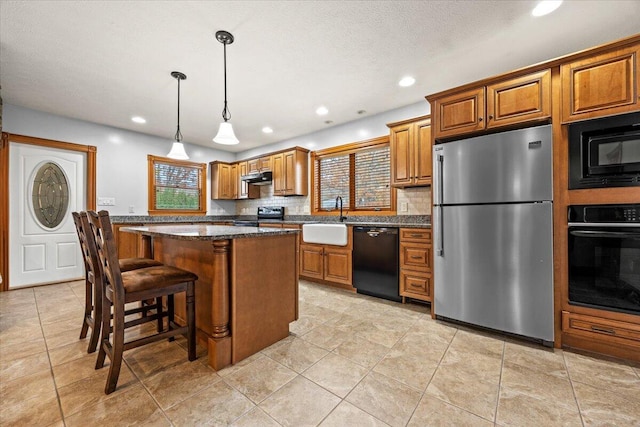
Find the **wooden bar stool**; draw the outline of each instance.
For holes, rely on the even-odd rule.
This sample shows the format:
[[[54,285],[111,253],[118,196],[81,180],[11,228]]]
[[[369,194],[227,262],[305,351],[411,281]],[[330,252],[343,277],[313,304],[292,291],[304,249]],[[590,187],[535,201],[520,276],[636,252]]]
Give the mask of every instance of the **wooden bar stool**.
[[[102,314],[102,300],[99,293],[96,289],[95,280],[96,272],[92,264],[88,247],[86,233],[87,230],[82,223],[80,213],[74,211],[72,214],[79,240],[85,266],[85,307],[81,331],[79,339],[84,339],[87,335],[89,327],[91,330],[91,334],[87,351],[89,353],[95,352],[100,334],[100,329]],[[122,272],[148,267],[162,265],[159,261],[147,258],[127,258],[118,260]]]
[[[181,334],[186,334],[188,345],[188,361],[196,360],[195,321],[195,281],[199,278],[195,274],[175,267],[162,265],[122,272],[119,265],[116,246],[108,212],[104,211],[98,212],[90,211],[81,216],[91,233],[87,232],[87,236],[93,236],[93,242],[89,241],[89,250],[97,254],[100,279],[95,282],[101,282],[102,309],[102,321],[100,345],[95,369],[101,369],[104,365],[105,357],[108,356],[111,362],[105,389],[105,394],[110,394],[116,388],[124,351]],[[153,335],[140,338],[127,342],[123,341],[125,328],[160,319],[161,323],[166,316],[167,327]],[[167,310],[159,303],[155,313],[148,316],[143,307],[132,310],[142,312],[142,317],[125,322],[125,304],[155,299],[161,303],[163,297],[167,297]],[[177,325],[174,321],[174,294],[186,292],[186,326]],[[113,317],[110,310],[106,308],[113,306]]]

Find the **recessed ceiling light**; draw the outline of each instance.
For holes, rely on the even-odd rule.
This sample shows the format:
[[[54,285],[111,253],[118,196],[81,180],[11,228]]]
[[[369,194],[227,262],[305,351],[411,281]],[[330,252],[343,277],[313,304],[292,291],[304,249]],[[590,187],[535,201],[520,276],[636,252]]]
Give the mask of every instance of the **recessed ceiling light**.
[[[262,132],[268,134],[273,133],[273,129],[267,126],[266,126],[262,128]]]
[[[401,79],[398,84],[402,87],[407,87],[412,86],[415,82],[415,78],[414,78],[410,76],[406,76]]]
[[[538,17],[546,15],[556,10],[561,4],[563,0],[544,0],[539,2],[532,12],[532,15]]]
[[[316,109],[316,114],[321,115],[321,116],[324,115],[328,114],[329,111],[328,110],[325,106],[321,106]]]
[[[139,116],[135,116],[130,119],[133,121],[133,122],[142,124],[146,123],[146,119],[143,118]]]

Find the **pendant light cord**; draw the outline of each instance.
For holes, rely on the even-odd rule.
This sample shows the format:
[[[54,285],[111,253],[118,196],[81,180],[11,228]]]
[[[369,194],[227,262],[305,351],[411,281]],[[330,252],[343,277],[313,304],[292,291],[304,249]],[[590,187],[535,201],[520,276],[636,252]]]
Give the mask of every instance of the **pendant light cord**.
[[[225,122],[226,122],[231,119],[231,114],[228,108],[227,103],[227,78],[226,55],[226,47],[227,43],[223,43],[224,53],[224,107],[222,112],[222,116]]]
[[[182,139],[182,135],[180,129],[180,82],[181,78],[179,77],[177,78],[178,82],[178,95],[177,116],[177,131],[174,138],[175,138],[176,142],[181,142]]]

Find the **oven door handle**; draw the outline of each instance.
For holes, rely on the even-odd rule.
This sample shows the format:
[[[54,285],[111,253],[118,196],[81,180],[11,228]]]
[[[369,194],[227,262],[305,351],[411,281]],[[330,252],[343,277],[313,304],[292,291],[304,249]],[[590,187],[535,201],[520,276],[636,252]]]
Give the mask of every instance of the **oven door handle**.
[[[633,233],[619,232],[602,231],[584,230],[570,230],[569,233],[574,236],[581,237],[592,237],[615,238],[624,238],[631,239],[635,240],[640,239],[640,234]]]

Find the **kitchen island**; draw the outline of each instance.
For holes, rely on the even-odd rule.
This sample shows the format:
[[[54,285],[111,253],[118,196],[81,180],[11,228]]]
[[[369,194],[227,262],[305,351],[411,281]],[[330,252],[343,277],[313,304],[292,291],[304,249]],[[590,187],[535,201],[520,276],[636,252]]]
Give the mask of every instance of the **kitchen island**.
[[[240,361],[249,356],[288,336],[290,323],[298,318],[298,230],[250,227],[195,225],[158,225],[138,227],[122,227],[120,231],[136,233],[140,239],[138,255],[153,258],[165,264],[185,269],[198,275],[196,286],[196,321],[198,341],[208,346],[208,364],[217,370]],[[184,295],[176,295],[175,309],[177,322],[184,321]]]

